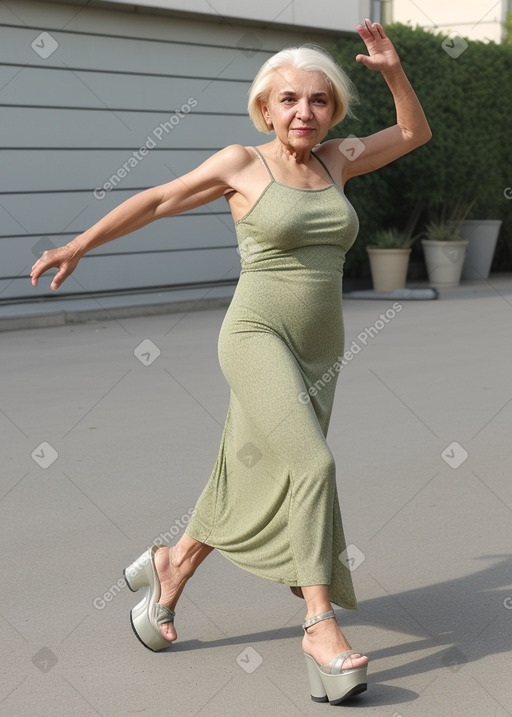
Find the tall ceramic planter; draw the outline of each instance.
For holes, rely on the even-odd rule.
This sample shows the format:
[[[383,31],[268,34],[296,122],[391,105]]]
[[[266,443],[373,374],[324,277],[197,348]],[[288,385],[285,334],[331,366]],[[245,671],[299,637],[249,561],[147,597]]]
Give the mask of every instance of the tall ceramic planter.
[[[375,291],[391,291],[401,288],[405,288],[409,261],[411,250],[402,248],[392,249],[368,246],[366,247],[369,258],[372,277],[373,285]]]
[[[437,287],[450,287],[459,285],[468,241],[464,240],[442,241],[422,239],[422,243],[427,269],[430,284]]]
[[[462,238],[468,240],[466,255],[462,271],[462,279],[470,280],[481,279],[487,279],[489,275],[498,237],[502,222],[501,220],[466,220],[460,225],[459,232]]]

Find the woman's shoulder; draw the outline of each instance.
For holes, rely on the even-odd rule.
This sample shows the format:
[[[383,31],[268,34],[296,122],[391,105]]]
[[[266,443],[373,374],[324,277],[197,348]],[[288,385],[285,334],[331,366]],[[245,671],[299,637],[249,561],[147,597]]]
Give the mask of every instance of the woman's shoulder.
[[[253,148],[237,144],[233,144],[225,147],[216,153],[219,159],[225,160],[241,166],[245,165],[253,160],[255,156]]]
[[[212,169],[220,176],[232,177],[250,168],[257,159],[257,155],[251,147],[247,147],[239,144],[234,144],[226,146],[222,149],[217,151],[206,160],[205,165]]]

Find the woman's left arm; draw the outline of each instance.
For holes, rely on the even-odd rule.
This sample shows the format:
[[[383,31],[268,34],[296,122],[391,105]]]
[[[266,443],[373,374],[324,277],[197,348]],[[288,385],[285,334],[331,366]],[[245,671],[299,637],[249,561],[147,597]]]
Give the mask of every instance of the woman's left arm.
[[[355,176],[376,170],[429,141],[432,135],[430,128],[420,103],[411,85],[404,72],[396,50],[380,24],[371,22],[366,18],[364,25],[358,25],[357,30],[368,50],[369,55],[359,54],[355,58],[369,69],[381,72],[393,96],[396,112],[396,124],[369,136],[358,138],[365,147],[357,146],[354,152],[344,152],[342,144],[348,140],[337,140],[343,163],[342,174],[344,182]]]

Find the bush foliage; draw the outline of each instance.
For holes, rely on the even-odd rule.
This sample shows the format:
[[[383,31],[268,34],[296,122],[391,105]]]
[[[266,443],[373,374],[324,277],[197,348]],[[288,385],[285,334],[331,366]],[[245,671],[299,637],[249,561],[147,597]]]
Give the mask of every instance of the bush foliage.
[[[395,226],[402,229],[418,202],[423,204],[423,212],[417,228],[441,212],[443,206],[455,205],[458,200],[475,201],[468,219],[502,219],[503,223],[493,265],[494,272],[512,270],[512,200],[505,197],[504,190],[512,185],[512,143],[509,136],[512,113],[512,49],[510,45],[467,40],[469,46],[458,58],[452,58],[441,45],[446,36],[399,24],[391,24],[385,28],[399,54],[404,69],[423,107],[433,133],[430,142],[375,172],[354,178],[347,184],[346,193],[359,215],[361,226],[358,240],[347,256],[346,273],[354,276],[368,273],[365,247],[375,231]],[[348,118],[331,130],[327,139],[352,135],[362,138],[396,122],[392,96],[382,76],[355,61],[355,55],[367,51],[359,37],[339,39],[329,50],[355,84],[360,100],[353,110],[358,118]],[[417,243],[414,251],[421,253],[421,246]]]

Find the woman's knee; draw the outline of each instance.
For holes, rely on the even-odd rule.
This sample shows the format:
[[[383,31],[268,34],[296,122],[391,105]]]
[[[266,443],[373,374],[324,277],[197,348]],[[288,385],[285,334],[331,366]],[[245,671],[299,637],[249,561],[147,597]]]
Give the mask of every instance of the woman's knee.
[[[333,488],[335,483],[336,471],[334,457],[326,444],[325,446],[309,453],[306,460],[302,462],[299,472],[302,480],[311,487],[315,486],[320,489]]]

